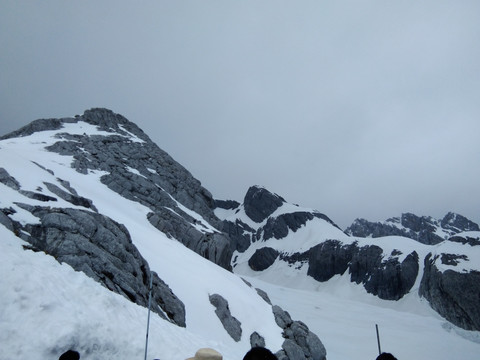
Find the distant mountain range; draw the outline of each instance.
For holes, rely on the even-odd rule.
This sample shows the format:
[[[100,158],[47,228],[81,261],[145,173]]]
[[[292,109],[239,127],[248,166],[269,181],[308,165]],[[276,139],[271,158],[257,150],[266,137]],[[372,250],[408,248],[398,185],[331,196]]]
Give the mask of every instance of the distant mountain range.
[[[0,223],[21,241],[25,251],[43,252],[85,274],[110,290],[141,306],[148,306],[149,280],[153,280],[152,310],[166,322],[204,336],[204,322],[211,323],[209,335],[241,354],[251,346],[260,345],[271,347],[280,359],[326,359],[326,350],[320,339],[302,321],[291,319],[289,314],[277,306],[272,306],[266,293],[241,280],[239,276],[249,276],[286,285],[301,281],[327,282],[334,278],[345,277],[371,294],[386,301],[395,301],[414,291],[427,300],[432,308],[451,323],[468,330],[480,330],[480,229],[476,223],[458,214],[450,213],[440,220],[408,213],[377,224],[360,218],[343,231],[325,214],[295,205],[259,186],[251,186],[241,203],[231,200],[216,200],[188,171],[152,142],[142,130],[122,116],[105,109],[92,109],[74,118],[38,120],[0,139]],[[55,346],[66,347],[70,344],[59,336],[57,344],[45,344],[45,352]],[[85,351],[92,351],[87,344],[83,344]]]

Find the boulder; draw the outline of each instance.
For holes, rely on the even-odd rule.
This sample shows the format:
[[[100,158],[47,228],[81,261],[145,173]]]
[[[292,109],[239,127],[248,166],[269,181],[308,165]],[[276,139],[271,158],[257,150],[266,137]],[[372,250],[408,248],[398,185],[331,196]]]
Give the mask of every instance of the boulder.
[[[227,300],[218,294],[213,294],[209,296],[210,302],[216,309],[215,312],[222,324],[224,328],[231,337],[237,342],[241,340],[242,330],[240,321],[233,316],[230,311]]]
[[[323,344],[317,336],[309,330],[307,325],[300,321],[293,321],[288,313],[275,304],[272,308],[277,325],[283,330],[283,336],[285,340],[280,351],[276,354],[279,359],[284,359],[295,360],[299,359],[318,360],[326,360],[326,350]]]

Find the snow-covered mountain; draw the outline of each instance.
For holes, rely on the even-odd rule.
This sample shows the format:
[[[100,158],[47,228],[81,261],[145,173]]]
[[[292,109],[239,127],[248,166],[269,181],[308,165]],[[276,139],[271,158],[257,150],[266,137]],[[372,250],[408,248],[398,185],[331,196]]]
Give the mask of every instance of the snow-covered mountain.
[[[121,116],[104,109],[94,109],[74,118],[39,120],[0,140],[0,219],[2,234],[1,321],[0,359],[12,359],[25,356],[41,359],[56,358],[68,348],[74,348],[82,354],[82,359],[137,358],[143,354],[142,339],[145,335],[140,326],[145,324],[149,282],[153,279],[152,311],[157,334],[151,345],[151,357],[184,359],[193,355],[199,347],[211,346],[223,353],[226,359],[234,359],[247,352],[251,345],[264,344],[286,360],[293,353],[320,360],[325,357],[324,347],[316,335],[277,306],[272,307],[267,297],[230,271],[231,250],[228,238],[216,228],[221,222],[213,215],[213,198],[192,175],[161,150],[136,126]],[[103,295],[101,286],[114,292]]]
[[[459,215],[450,213],[439,223],[431,221],[422,225],[438,237],[441,230],[447,239],[427,245],[416,237],[396,236],[394,231],[381,237],[365,237],[351,236],[341,230],[326,216],[316,211],[287,203],[282,197],[258,186],[253,186],[248,191],[242,204],[218,201],[216,214],[224,220],[224,229],[235,241],[236,247],[232,263],[236,273],[270,282],[277,281],[277,285],[294,286],[302,283],[305,277],[309,277],[321,283],[327,282],[338,276],[347,277],[349,281],[362,286],[367,292],[385,300],[398,300],[409,294],[416,294],[429,302],[432,308],[454,324],[468,330],[480,330],[480,235],[478,225]],[[426,222],[412,214],[404,214],[401,220],[404,228],[416,219]],[[390,225],[385,225],[384,229],[404,229],[393,225],[398,220],[389,220]],[[427,236],[420,226],[410,225],[410,232],[414,230]],[[358,220],[349,230],[358,229]],[[278,278],[279,272],[285,276]],[[439,224],[435,228],[432,223]]]
[[[396,235],[407,237],[414,239],[425,244],[437,244],[461,232],[474,231],[480,231],[479,225],[461,215],[450,212],[441,220],[433,218],[429,216],[419,216],[409,213],[405,213],[398,217],[390,218],[383,222],[371,222],[365,219],[356,219],[353,224],[344,231],[350,235],[360,237],[373,237],[373,238],[385,236]]]
[[[375,358],[377,349],[373,325],[379,322],[382,333],[383,350],[394,352],[399,358],[418,357],[477,359],[480,348],[480,333],[457,327],[478,329],[478,271],[480,267],[480,231],[462,232],[454,218],[445,223],[450,224],[448,240],[429,245],[404,236],[364,237],[347,235],[323,213],[287,203],[282,197],[258,186],[250,187],[242,204],[234,201],[216,201],[197,179],[150,140],[138,127],[121,116],[104,109],[93,109],[73,118],[39,120],[0,139],[0,292],[0,359],[14,359],[27,356],[34,359],[56,358],[69,347],[78,350],[84,359],[128,359],[144,357],[149,281],[153,283],[148,359],[183,359],[191,357],[199,347],[214,347],[228,360],[241,358],[252,345],[261,344],[276,352],[280,359],[318,359]]]

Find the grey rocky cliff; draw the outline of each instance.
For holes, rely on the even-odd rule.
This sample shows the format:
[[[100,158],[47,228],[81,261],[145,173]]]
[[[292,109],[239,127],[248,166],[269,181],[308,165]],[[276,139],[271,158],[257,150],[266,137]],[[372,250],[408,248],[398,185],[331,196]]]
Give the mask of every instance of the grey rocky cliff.
[[[352,282],[363,285],[367,292],[386,300],[398,300],[407,294],[412,289],[419,272],[419,261],[418,254],[414,251],[401,262],[398,257],[402,254],[398,251],[391,254],[384,254],[382,249],[376,245],[359,247],[357,243],[345,244],[336,240],[328,240],[310,249],[303,257],[308,259],[309,268],[306,274],[321,282],[327,281],[336,275],[343,275],[348,270]],[[295,260],[300,256],[296,254]]]
[[[73,119],[56,119],[38,120],[15,132],[3,137],[25,136],[37,131],[53,129],[61,129],[63,123],[72,123],[82,121],[96,126],[101,130],[109,132],[111,136],[62,134],[56,143],[46,149],[64,155],[74,156],[73,166],[80,174],[87,174],[91,171],[102,171],[106,173],[100,178],[104,184],[127,199],[141,203],[151,209],[148,219],[156,227],[206,258],[229,270],[232,252],[229,238],[221,232],[222,224],[214,214],[214,201],[210,193],[188,171],[152,142],[146,134],[133,123],[107,109],[91,109]],[[200,221],[189,215],[186,209],[193,211],[200,215],[204,220]],[[213,235],[207,230],[210,225],[217,229]],[[174,218],[175,228],[170,222]],[[77,201],[89,201],[86,199],[77,199]]]
[[[458,259],[468,260],[468,257],[464,255],[449,254],[435,255],[429,254],[425,259],[424,264],[425,270],[420,284],[419,294],[427,299],[434,310],[454,324],[468,330],[473,330],[480,331],[480,271],[460,272],[448,269],[443,272],[439,270],[437,263],[456,266]]]

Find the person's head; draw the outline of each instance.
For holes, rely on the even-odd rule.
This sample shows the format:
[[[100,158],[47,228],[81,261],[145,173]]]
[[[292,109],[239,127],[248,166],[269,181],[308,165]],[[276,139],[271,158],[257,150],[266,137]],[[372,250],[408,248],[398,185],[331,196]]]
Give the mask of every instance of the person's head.
[[[276,356],[269,350],[263,347],[254,347],[248,351],[244,357],[243,360],[278,360]]]
[[[59,357],[59,360],[79,360],[80,358],[80,354],[76,351],[72,350],[68,350]]]
[[[382,353],[375,359],[378,360],[398,360],[390,353]]]
[[[210,348],[201,348],[196,352],[194,357],[186,359],[189,360],[222,360],[223,358],[221,354],[215,350]]]

